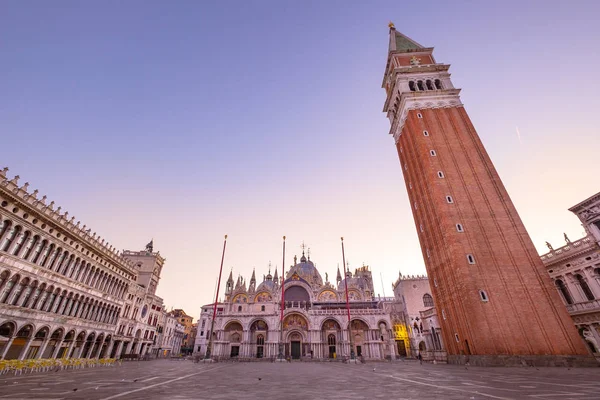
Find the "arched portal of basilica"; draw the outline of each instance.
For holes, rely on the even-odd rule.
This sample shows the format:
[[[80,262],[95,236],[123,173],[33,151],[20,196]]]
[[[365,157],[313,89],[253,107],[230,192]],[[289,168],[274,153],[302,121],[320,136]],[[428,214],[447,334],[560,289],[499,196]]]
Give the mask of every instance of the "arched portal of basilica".
[[[344,360],[350,356],[350,343],[354,345],[355,354],[363,359],[374,359],[395,358],[396,349],[390,316],[383,306],[383,302],[375,297],[371,273],[368,267],[364,266],[355,270],[354,274],[347,272],[345,279],[338,273],[335,286],[327,279],[323,280],[314,263],[303,254],[302,258],[287,270],[283,281],[284,289],[284,319],[280,321],[282,284],[275,271],[274,276],[269,272],[258,286],[254,272],[248,284],[241,276],[235,282],[231,273],[226,283],[225,301],[217,305],[217,316],[213,338],[213,356],[220,358],[257,359],[273,359],[278,356],[280,340],[283,345],[285,357],[289,359],[323,359]],[[202,308],[195,351],[197,355],[204,355],[208,344],[209,332],[214,305],[207,305]],[[347,283],[351,320],[349,329],[345,288]]]

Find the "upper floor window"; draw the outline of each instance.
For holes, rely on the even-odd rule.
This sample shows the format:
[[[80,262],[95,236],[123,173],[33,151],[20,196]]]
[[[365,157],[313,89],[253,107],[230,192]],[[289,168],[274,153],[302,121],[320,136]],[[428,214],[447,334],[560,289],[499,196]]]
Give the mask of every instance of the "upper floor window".
[[[423,295],[423,301],[424,307],[433,307],[434,305],[432,296],[429,294],[427,293]]]
[[[555,280],[555,284],[557,288],[561,293],[567,304],[573,304],[573,300],[567,287],[563,281],[559,279]]]
[[[408,86],[410,91],[425,91],[442,90],[442,84],[440,79],[426,79],[425,81],[421,80],[409,81]]]
[[[586,281],[581,274],[576,274],[575,276],[584,294],[589,301],[594,300],[595,298]]]

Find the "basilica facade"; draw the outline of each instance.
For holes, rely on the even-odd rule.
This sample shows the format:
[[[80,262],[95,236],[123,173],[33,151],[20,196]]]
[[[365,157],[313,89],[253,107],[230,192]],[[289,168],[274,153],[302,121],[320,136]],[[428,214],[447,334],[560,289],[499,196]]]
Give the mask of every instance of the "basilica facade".
[[[374,296],[372,276],[368,266],[357,268],[353,274],[348,271],[344,280],[338,268],[336,285],[330,283],[326,273],[325,282],[312,260],[303,254],[299,262],[294,257],[294,264],[286,271],[283,291],[277,271],[272,276],[270,271],[258,285],[254,271],[248,285],[241,276],[235,282],[231,273],[227,281],[224,301],[217,304],[217,312],[213,334],[212,356],[216,358],[276,358],[279,352],[279,343],[283,343],[285,357],[293,359],[311,358],[316,359],[344,359],[349,357],[351,342],[357,357],[364,359],[376,359],[395,358],[395,345],[389,313],[384,309],[384,302]],[[214,304],[202,306],[194,353],[204,357],[209,340]],[[348,301],[350,313],[350,330],[346,294],[346,284],[348,289]],[[282,292],[283,296],[283,321],[281,315]]]

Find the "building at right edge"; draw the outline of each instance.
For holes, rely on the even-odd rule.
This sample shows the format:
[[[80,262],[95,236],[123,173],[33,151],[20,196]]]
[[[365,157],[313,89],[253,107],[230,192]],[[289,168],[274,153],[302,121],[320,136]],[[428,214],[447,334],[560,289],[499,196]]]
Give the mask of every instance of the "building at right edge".
[[[546,243],[550,251],[540,257],[543,262],[579,333],[595,356],[600,360],[600,192],[568,209],[578,216],[585,230],[586,236],[571,241],[565,233],[565,245],[559,247]]]
[[[434,48],[426,48],[400,33],[390,24],[389,50],[383,84],[387,96],[384,107],[391,124],[390,134],[394,137],[429,278],[450,363],[469,363],[480,365],[506,365],[527,363],[537,365],[595,365],[595,361],[577,332],[498,174],[470,120],[451,81],[448,64],[436,63],[432,53]]]

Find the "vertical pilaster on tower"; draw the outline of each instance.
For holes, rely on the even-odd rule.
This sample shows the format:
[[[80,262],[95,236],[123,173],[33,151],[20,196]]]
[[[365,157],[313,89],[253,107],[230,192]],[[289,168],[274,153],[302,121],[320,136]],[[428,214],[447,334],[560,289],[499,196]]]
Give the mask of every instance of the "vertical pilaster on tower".
[[[550,280],[519,216],[461,102],[458,89],[454,88],[450,78],[449,65],[437,63],[433,56],[433,48],[425,47],[397,31],[391,23],[388,57],[382,85],[386,92],[384,108],[391,125],[389,133],[393,135],[405,181],[424,259],[439,315],[450,362],[480,364],[532,363],[542,365],[554,365],[575,362],[581,364],[594,363]]]

